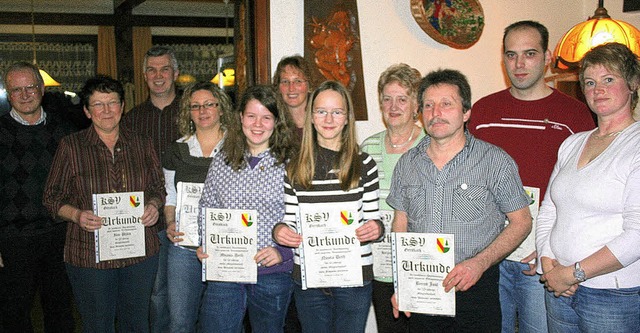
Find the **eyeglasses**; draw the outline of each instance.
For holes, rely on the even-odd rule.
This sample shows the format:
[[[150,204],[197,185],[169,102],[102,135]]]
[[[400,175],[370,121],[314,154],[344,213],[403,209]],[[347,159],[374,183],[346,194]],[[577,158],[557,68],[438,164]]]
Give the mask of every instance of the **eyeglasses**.
[[[200,109],[211,110],[219,107],[219,103],[215,102],[208,102],[201,105],[197,104],[193,104],[189,105],[190,110],[193,111],[199,111]]]
[[[89,103],[89,108],[96,110],[103,110],[106,108],[105,107],[111,110],[115,109],[116,107],[120,107],[121,105],[120,101],[113,100],[106,103],[101,102],[97,102],[90,104]]]
[[[281,80],[279,84],[281,86],[288,86],[292,84],[294,85],[294,87],[298,88],[300,87],[307,82],[307,80],[295,79],[293,80]]]
[[[11,96],[18,96],[23,92],[24,92],[28,95],[33,95],[40,91],[40,85],[30,85],[28,86],[22,87],[18,87],[10,89],[8,91]]]
[[[325,118],[329,113],[334,118],[342,118],[346,116],[346,112],[341,109],[325,110],[327,109],[317,109],[312,111],[313,114],[318,118]]]

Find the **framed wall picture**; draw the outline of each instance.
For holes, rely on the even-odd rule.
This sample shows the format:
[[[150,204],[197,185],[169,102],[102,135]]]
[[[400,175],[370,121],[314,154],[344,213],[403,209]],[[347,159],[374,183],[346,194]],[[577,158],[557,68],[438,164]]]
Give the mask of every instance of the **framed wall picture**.
[[[636,0],[624,0],[623,7],[623,12],[629,12],[636,11],[640,11],[640,1]]]
[[[305,20],[305,40],[304,57],[311,66],[312,70],[312,78],[316,86],[320,83],[327,80],[339,81],[350,91],[354,106],[355,115],[357,120],[367,120],[367,111],[364,87],[358,16],[356,0],[305,0],[304,4]]]
[[[627,12],[640,11],[640,1],[636,0],[624,0],[624,2],[622,6],[622,10],[623,12]]]

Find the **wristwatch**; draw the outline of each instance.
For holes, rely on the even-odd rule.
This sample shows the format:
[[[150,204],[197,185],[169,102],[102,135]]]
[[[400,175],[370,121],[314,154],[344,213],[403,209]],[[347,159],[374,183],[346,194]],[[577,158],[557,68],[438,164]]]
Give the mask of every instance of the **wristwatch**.
[[[581,268],[580,263],[581,262],[576,262],[574,268],[573,275],[576,280],[580,282],[583,282],[587,280],[586,274],[584,270]]]

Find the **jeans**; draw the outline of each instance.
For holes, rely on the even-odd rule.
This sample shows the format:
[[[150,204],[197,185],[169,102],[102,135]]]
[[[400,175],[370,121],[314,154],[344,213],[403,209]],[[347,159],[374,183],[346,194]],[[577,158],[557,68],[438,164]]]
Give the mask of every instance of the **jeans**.
[[[222,282],[208,282],[203,301],[201,317],[202,321],[202,332],[211,332],[240,333],[243,329],[243,323],[244,313],[248,310],[252,333],[272,333],[283,332],[284,322],[292,290],[293,284],[290,273],[273,273],[258,276],[257,284],[246,284]]]
[[[371,303],[372,293],[372,286],[371,282],[365,282],[365,286],[359,287],[335,288],[310,288],[306,290],[302,290],[301,286],[296,284],[294,288],[294,293],[296,305],[303,332],[310,333],[349,332],[353,333],[364,332]]]
[[[500,272],[499,287],[502,318],[502,333],[515,333],[516,324],[516,320],[518,320],[519,333],[547,333],[546,310],[544,306],[545,292],[544,286],[541,284],[539,275],[529,276],[521,272],[529,269],[529,265],[524,263],[508,260],[503,260],[499,265]]]
[[[126,267],[114,269],[100,269],[79,267],[68,264],[66,266],[73,290],[78,310],[80,314],[84,333],[112,333],[116,331],[114,322],[117,318],[118,332],[149,332],[149,303],[158,263],[158,256],[155,255],[139,263]]]
[[[464,292],[456,292],[455,296],[456,300],[456,317],[433,316],[416,313],[412,313],[409,322],[410,332],[449,332],[490,333],[499,332],[501,328],[501,318],[498,287],[499,277],[499,272],[498,265],[494,265],[487,269],[475,285]]]
[[[373,280],[373,294],[372,299],[374,307],[378,333],[408,333],[408,319],[402,312],[398,318],[393,317],[392,307],[390,299],[394,293],[394,286],[392,282],[389,283]]]
[[[35,295],[39,290],[41,305],[44,317],[44,332],[73,332],[75,324],[72,315],[72,293],[71,288],[63,260],[63,253],[66,229],[66,223],[61,223],[43,230],[29,230],[21,231],[4,229],[0,236],[0,253],[4,262],[4,268],[0,268],[0,332],[33,332],[31,317],[31,310]]]
[[[166,230],[161,230],[158,234],[160,245],[160,249],[158,257],[157,273],[155,277],[155,282],[153,286],[153,291],[151,296],[150,315],[151,332],[156,333],[169,333],[169,315],[168,300],[167,277],[167,266],[168,248],[174,245],[166,236]]]
[[[546,302],[549,332],[554,333],[567,333],[571,332],[580,333],[612,332],[625,333],[640,332],[640,287],[620,289],[597,289],[580,286],[572,297],[556,297],[550,292],[546,292]]]
[[[168,295],[168,303],[170,319],[169,331],[173,333],[187,333],[196,332],[202,298],[203,293],[206,285],[201,279],[202,273],[202,266],[196,255],[195,251],[177,246],[169,246],[168,251],[167,273]]]

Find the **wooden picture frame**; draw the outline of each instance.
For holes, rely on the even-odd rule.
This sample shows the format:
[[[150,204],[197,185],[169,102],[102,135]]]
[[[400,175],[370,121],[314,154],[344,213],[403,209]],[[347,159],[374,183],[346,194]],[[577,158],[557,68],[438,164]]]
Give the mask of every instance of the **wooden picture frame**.
[[[365,96],[359,27],[358,14],[356,0],[304,0],[304,38],[305,42],[304,57],[310,65],[312,78],[316,86],[325,80],[334,80],[342,83],[351,94],[356,120],[367,120],[368,116]]]
[[[270,49],[270,0],[240,0],[235,3],[235,24],[234,31],[235,77],[238,95],[239,97],[247,87],[257,84],[270,84],[271,80],[270,68],[271,64]]]
[[[411,11],[414,18],[423,31],[436,41],[456,49],[467,49],[474,45],[479,39],[482,33],[484,25],[484,16],[482,7],[478,0],[411,0]]]

